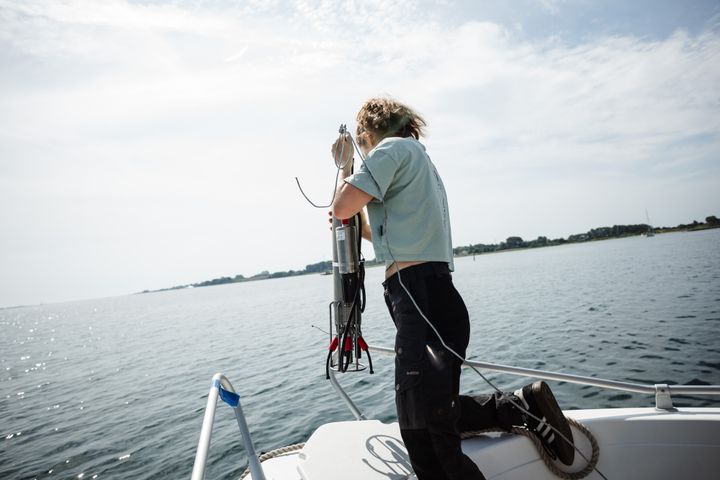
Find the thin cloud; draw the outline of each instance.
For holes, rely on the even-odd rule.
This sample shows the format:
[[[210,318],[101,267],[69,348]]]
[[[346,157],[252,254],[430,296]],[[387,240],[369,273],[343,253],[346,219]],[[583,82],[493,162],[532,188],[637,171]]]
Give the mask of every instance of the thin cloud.
[[[543,9],[552,14],[555,15],[559,14],[562,4],[566,3],[567,0],[537,0],[537,2]]]
[[[14,206],[0,217],[13,239],[0,239],[0,259],[20,258],[41,275],[44,267],[22,248],[28,243],[46,260],[57,244],[93,252],[94,266],[85,266],[86,288],[102,285],[108,271],[115,271],[113,289],[58,293],[50,298],[70,298],[187,283],[225,274],[296,268],[327,257],[325,218],[303,204],[291,179],[298,174],[315,197],[328,197],[333,174],[327,151],[339,122],[350,122],[357,107],[367,96],[388,93],[415,106],[431,122],[427,144],[449,187],[454,218],[474,218],[473,222],[454,222],[454,238],[461,243],[491,241],[511,235],[566,235],[603,221],[624,222],[628,204],[646,206],[665,224],[684,222],[694,209],[720,207],[709,199],[712,183],[720,178],[715,160],[720,147],[720,66],[720,34],[711,28],[695,35],[682,30],[659,40],[629,35],[596,37],[570,45],[556,39],[530,40],[519,29],[485,21],[447,22],[441,14],[446,2],[287,2],[259,1],[202,8],[184,4],[142,5],[118,1],[0,2],[0,58],[4,69],[0,84],[0,204]],[[282,217],[307,241],[301,252],[271,234]],[[141,273],[118,261],[128,254],[155,268]],[[53,262],[56,271],[74,269],[58,254]],[[1,290],[28,288],[3,277]],[[202,260],[184,263],[189,251],[203,251]],[[205,246],[222,236],[209,253]],[[602,195],[612,190],[612,202]]]

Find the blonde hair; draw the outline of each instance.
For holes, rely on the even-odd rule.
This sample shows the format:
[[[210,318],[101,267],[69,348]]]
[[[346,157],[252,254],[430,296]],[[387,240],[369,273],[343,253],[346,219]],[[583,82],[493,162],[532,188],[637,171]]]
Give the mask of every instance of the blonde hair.
[[[366,131],[377,143],[384,138],[392,136],[403,137],[412,137],[418,139],[425,134],[424,129],[427,125],[424,119],[412,109],[402,103],[391,98],[371,98],[364,103],[357,114],[357,128],[356,135],[361,146],[366,143],[365,135]]]

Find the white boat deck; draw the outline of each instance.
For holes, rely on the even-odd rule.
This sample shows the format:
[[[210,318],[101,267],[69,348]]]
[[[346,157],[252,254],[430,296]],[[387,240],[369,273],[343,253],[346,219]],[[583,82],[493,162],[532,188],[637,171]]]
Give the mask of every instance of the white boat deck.
[[[660,411],[653,408],[577,410],[564,413],[581,422],[592,431],[600,446],[600,459],[597,467],[609,480],[630,479],[638,480],[691,478],[697,480],[714,480],[720,477],[720,408],[682,408],[675,411]],[[352,480],[407,479],[412,472],[397,424],[385,424],[376,420],[328,423],[316,430],[299,453],[268,460],[262,463],[267,480]],[[479,465],[488,480],[549,480],[557,478],[544,465],[533,445],[527,438],[511,434],[497,434],[463,441],[463,451]],[[576,444],[586,456],[590,457],[590,445],[578,431],[573,431]],[[577,471],[584,467],[584,460],[577,454],[575,464],[564,470]],[[602,479],[594,471],[586,479]]]

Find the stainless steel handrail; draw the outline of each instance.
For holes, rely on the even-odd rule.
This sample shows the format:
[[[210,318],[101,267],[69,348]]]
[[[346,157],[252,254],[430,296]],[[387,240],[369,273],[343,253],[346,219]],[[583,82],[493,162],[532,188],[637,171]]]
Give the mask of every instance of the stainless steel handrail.
[[[509,366],[495,363],[466,360],[463,365],[492,371],[547,380],[552,380],[643,394],[655,394],[657,409],[673,409],[671,394],[710,395],[720,395],[720,385],[689,385],[643,384],[617,381],[579,375],[560,373],[541,370]],[[204,480],[205,471],[214,418],[221,385],[224,390],[235,394],[235,391],[228,379],[220,373],[216,373],[213,377],[206,408],[191,480]],[[249,466],[253,480],[265,480],[265,476],[255,451],[241,406],[238,398],[237,405],[233,407],[249,458]],[[358,421],[366,418],[355,405],[338,382],[332,369],[330,375],[331,383]],[[375,353],[394,356],[395,352],[392,348],[372,346],[367,347]]]
[[[195,460],[192,472],[191,480],[202,480],[204,479],[208,453],[211,439],[214,417],[217,406],[217,401],[220,394],[220,387],[229,392],[236,394],[232,385],[226,377],[222,373],[218,373],[213,376],[204,417]],[[248,456],[249,467],[253,480],[265,480],[265,476],[257,456],[255,450],[243,412],[238,397],[237,401],[237,405],[232,407],[234,411],[245,446]]]
[[[334,370],[332,368],[328,371],[331,383],[333,387],[343,400],[352,413],[358,421],[364,420],[367,418],[360,411],[336,379]]]
[[[463,366],[468,366],[515,375],[532,377],[547,380],[553,380],[637,393],[655,394],[658,408],[666,409],[671,408],[670,394],[715,395],[720,395],[720,385],[672,385],[658,384],[654,385],[624,382],[571,374],[567,374],[535,369],[516,367],[486,362],[466,360]],[[377,353],[394,356],[395,352],[392,348],[374,346],[370,345],[369,350]]]

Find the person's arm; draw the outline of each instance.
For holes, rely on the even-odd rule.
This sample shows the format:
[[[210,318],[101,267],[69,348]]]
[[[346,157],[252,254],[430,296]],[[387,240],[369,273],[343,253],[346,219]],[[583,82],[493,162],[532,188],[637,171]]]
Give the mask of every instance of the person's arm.
[[[333,214],[339,219],[344,219],[351,218],[363,209],[373,198],[372,196],[352,185],[344,181],[349,175],[340,174],[341,183],[338,187],[333,204]]]

